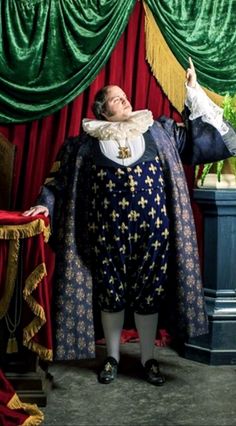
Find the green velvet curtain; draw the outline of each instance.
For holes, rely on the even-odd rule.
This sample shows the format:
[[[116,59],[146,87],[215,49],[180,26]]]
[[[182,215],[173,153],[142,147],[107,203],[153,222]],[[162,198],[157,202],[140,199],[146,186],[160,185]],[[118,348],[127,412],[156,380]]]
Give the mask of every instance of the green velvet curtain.
[[[185,68],[188,66],[188,57],[191,56],[196,67],[199,82],[205,87],[212,91],[222,95],[228,94],[232,95],[236,93],[236,0],[145,0],[151,11],[169,47],[180,64]]]
[[[41,118],[58,110],[82,92],[94,79],[100,70],[104,66],[117,42],[123,32],[128,21],[136,0],[1,0],[0,11],[0,123],[19,123]]]
[[[1,0],[0,5],[0,123],[20,123],[40,118],[53,113],[71,101],[88,87],[109,58],[128,21],[136,0]],[[221,95],[228,93],[232,95],[236,93],[236,0],[145,0],[151,11],[167,43],[181,65],[186,68],[190,55],[196,66],[199,82],[205,87]]]

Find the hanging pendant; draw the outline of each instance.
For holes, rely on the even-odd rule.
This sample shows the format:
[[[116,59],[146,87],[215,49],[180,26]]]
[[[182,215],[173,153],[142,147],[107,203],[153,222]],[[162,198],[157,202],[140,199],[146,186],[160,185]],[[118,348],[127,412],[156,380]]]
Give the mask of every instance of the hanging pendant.
[[[7,345],[6,353],[10,354],[13,353],[17,353],[18,351],[18,346],[16,338],[14,335],[11,335],[11,337],[9,337]]]
[[[121,159],[125,159],[131,157],[131,152],[129,147],[123,147],[119,146],[118,151],[119,149],[118,154],[118,158]]]

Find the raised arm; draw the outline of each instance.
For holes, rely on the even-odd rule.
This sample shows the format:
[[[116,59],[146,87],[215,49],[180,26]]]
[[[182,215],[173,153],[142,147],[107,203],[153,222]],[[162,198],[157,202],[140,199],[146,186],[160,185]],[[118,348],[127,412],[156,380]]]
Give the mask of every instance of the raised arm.
[[[174,136],[176,146],[183,162],[192,165],[216,162],[232,156],[236,156],[236,132],[229,123],[224,120],[223,115],[223,110],[210,99],[198,83],[195,69],[191,58],[189,58],[189,66],[186,71],[186,93],[185,108],[183,116],[185,126],[178,125],[172,120],[167,120],[163,125],[170,135]]]

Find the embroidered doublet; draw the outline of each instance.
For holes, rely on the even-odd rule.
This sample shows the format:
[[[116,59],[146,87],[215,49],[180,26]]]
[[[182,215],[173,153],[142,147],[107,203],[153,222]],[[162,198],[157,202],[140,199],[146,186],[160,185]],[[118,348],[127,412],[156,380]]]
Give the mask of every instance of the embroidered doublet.
[[[133,166],[125,167],[113,164],[101,165],[96,163],[92,165],[91,184],[92,200],[90,208],[88,225],[91,241],[93,265],[93,276],[95,297],[102,310],[112,312],[124,309],[127,304],[140,314],[150,314],[158,311],[160,300],[164,294],[167,268],[168,250],[169,221],[166,209],[166,199],[163,176],[158,156],[156,155],[147,161],[136,162]]]

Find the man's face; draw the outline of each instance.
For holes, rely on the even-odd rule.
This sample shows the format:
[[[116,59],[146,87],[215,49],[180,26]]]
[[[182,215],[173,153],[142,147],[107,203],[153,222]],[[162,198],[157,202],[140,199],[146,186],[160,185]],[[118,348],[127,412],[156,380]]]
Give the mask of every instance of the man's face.
[[[126,95],[120,87],[116,86],[110,86],[110,87],[107,92],[106,99],[106,110],[103,114],[108,121],[116,122],[120,121],[124,121],[128,119],[129,118],[132,111],[132,107]]]

